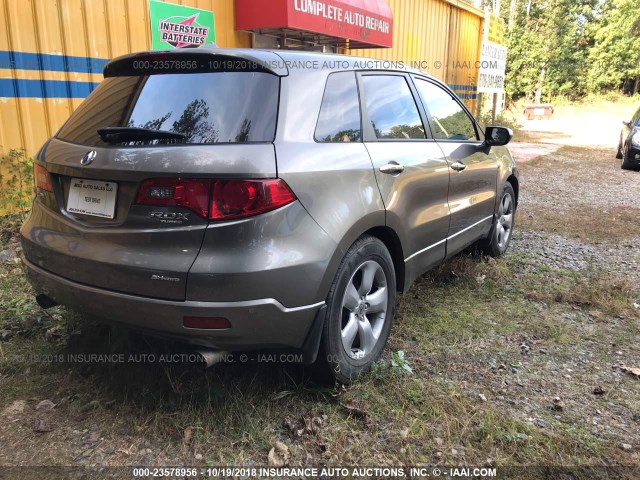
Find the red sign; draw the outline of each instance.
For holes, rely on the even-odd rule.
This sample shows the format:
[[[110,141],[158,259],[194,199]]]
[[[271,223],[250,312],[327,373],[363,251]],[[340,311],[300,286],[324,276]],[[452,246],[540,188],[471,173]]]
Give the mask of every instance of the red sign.
[[[236,0],[236,30],[294,29],[343,39],[349,39],[356,43],[358,47],[392,47],[393,19],[391,9],[385,0],[271,0],[267,3],[263,0]]]

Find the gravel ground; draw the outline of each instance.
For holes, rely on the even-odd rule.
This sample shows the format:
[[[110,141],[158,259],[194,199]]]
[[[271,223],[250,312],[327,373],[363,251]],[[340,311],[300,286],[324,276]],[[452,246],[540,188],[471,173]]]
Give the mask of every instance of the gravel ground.
[[[613,272],[623,273],[640,278],[640,252],[637,247],[638,243],[627,243],[616,245],[601,244],[597,245],[590,245],[574,239],[564,237],[558,234],[542,234],[538,232],[520,231],[512,243],[511,255],[522,253],[527,253],[534,262],[539,265],[545,264],[553,268],[564,269],[572,271],[579,271],[592,268]]]
[[[0,444],[15,447],[0,449],[0,465],[218,465],[263,466],[279,444],[288,452],[290,465],[407,464],[486,465],[640,465],[640,379],[622,370],[621,366],[639,367],[638,308],[628,305],[611,312],[597,304],[577,303],[568,295],[583,285],[560,274],[555,278],[545,267],[589,273],[590,268],[609,270],[616,275],[638,275],[640,231],[634,230],[634,216],[616,224],[616,210],[639,212],[640,173],[624,172],[606,149],[562,149],[522,164],[519,223],[509,256],[526,255],[525,269],[519,262],[496,262],[460,257],[460,278],[450,266],[437,275],[423,278],[402,298],[387,354],[377,373],[348,388],[327,389],[304,383],[301,370],[285,365],[219,365],[204,373],[186,366],[129,361],[112,365],[24,361],[24,355],[106,352],[139,355],[167,350],[150,350],[151,343],[132,341],[127,348],[122,337],[100,334],[104,330],[80,329],[64,309],[45,316],[34,304],[12,248],[0,249],[0,335],[0,373]],[[590,234],[599,217],[605,227],[623,231],[605,242]],[[392,368],[391,352],[405,352],[411,376]],[[557,231],[537,228],[531,218],[551,218]],[[0,235],[5,242],[15,238],[16,226],[9,226]],[[561,478],[602,478],[586,475]]]
[[[620,208],[638,208],[640,204],[640,172],[621,170],[619,160],[614,159],[615,151],[595,148],[576,148],[572,147],[563,149],[546,156],[541,162],[523,166],[521,182],[522,188],[522,205],[540,207],[566,212],[581,206],[599,209],[606,214]],[[637,233],[640,237],[640,225]]]
[[[585,225],[597,223],[601,229],[615,231],[618,217],[623,213],[640,212],[640,172],[621,170],[612,150],[598,148],[565,148],[521,166],[520,224],[525,224],[512,243],[512,254],[526,252],[533,255],[533,259],[552,267],[578,271],[590,268],[597,268],[640,278],[640,218],[626,222],[622,236],[617,235],[609,241],[588,239],[584,241],[574,238],[563,232],[563,226],[572,223],[572,231],[579,229],[582,221]],[[550,227],[558,233],[549,233],[527,230],[526,225],[531,218],[544,212],[548,216],[550,212],[556,212],[550,217],[557,221]],[[585,227],[585,237],[589,236],[589,227]],[[601,217],[601,222],[595,217]]]

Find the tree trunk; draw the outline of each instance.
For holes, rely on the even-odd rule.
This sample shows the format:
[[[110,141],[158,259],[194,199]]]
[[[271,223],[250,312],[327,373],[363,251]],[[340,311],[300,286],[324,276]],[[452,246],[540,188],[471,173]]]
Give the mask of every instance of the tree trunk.
[[[546,73],[546,67],[543,67],[540,72],[540,73],[537,84],[536,83],[535,97],[534,102],[537,104],[541,104],[542,90]]]
[[[517,6],[517,0],[511,0],[510,3],[509,13],[508,24],[509,29],[510,29],[513,23],[515,18],[515,14]]]

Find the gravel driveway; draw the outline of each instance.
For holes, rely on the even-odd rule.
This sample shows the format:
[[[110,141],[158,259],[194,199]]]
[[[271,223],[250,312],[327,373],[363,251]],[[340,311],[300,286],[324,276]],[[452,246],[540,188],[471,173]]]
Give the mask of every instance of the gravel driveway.
[[[539,157],[521,165],[521,193],[519,215],[520,232],[513,242],[512,254],[523,252],[533,253],[534,258],[550,266],[577,271],[593,267],[640,278],[640,182],[640,172],[622,170],[611,149],[566,147],[557,151]]]

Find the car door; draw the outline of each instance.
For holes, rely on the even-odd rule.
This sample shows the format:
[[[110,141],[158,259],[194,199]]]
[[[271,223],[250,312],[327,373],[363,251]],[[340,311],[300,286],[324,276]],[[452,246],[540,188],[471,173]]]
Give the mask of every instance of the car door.
[[[445,254],[445,246],[449,223],[449,208],[447,202],[449,179],[448,165],[440,147],[430,138],[423,110],[409,76],[400,72],[362,72],[358,74],[363,114],[363,130],[365,145],[371,157],[377,181],[386,210],[386,222],[398,235],[402,244],[405,263],[407,283],[430,267],[443,261]]]
[[[453,93],[431,79],[414,75],[415,85],[427,113],[433,135],[449,162],[450,173],[451,171],[448,199],[451,217],[447,243],[447,256],[453,255],[488,233],[491,227],[496,204],[498,164],[496,159],[489,148],[485,148],[478,128],[473,118]]]

